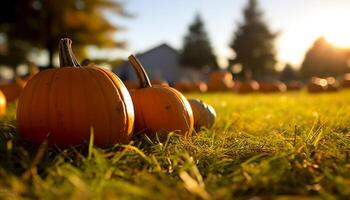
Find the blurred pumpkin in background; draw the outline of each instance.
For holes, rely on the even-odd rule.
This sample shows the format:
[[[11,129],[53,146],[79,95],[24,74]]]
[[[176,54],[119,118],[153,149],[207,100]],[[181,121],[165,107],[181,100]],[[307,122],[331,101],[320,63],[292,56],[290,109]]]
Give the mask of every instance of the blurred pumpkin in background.
[[[190,83],[190,88],[188,89],[192,92],[206,92],[208,88],[207,89],[207,84],[205,82],[201,81],[197,81],[197,82]]]
[[[214,125],[216,117],[216,113],[213,107],[207,104],[200,100],[196,99],[190,99],[188,100],[191,106],[193,112],[194,120],[194,127],[196,131],[200,131],[201,128],[204,127],[208,129],[209,129]]]
[[[266,81],[259,81],[259,91],[264,93],[281,92],[285,92],[287,91],[287,87],[284,83],[277,81],[270,82]]]
[[[151,84],[154,85],[169,86],[169,83],[167,81],[159,79],[153,79],[155,80],[151,80]]]
[[[71,39],[60,39],[59,48],[60,68],[54,69],[49,69],[39,73],[29,80],[19,100],[17,108],[17,120],[20,135],[27,140],[36,143],[40,143],[47,139],[50,145],[56,145],[60,147],[67,147],[73,145],[78,145],[83,143],[89,141],[91,130],[93,130],[94,136],[94,144],[98,146],[104,146],[119,143],[128,143],[131,135],[134,119],[134,111],[130,95],[126,88],[120,79],[111,72],[102,68],[93,65],[85,66],[80,66],[72,52],[71,45]]]
[[[340,86],[339,82],[333,77],[328,77],[326,78],[327,82],[327,91],[334,92],[338,91]]]
[[[182,80],[177,82],[173,85],[173,89],[174,88],[179,91],[184,93],[192,91],[191,90],[191,84],[190,82],[185,80]]]
[[[348,73],[344,75],[341,86],[344,88],[350,88],[350,73]]]
[[[208,87],[208,91],[229,91],[233,88],[234,84],[233,77],[231,73],[227,71],[219,70],[220,71],[215,71],[211,73],[210,72],[208,83],[207,82]]]
[[[301,90],[303,88],[303,84],[301,82],[297,81],[291,81],[287,83],[286,82],[287,89],[288,91],[292,91]]]
[[[313,93],[317,93],[326,91],[328,87],[328,84],[326,79],[324,79],[316,77],[312,77],[310,81],[310,82],[307,87],[308,91],[308,92]]]
[[[130,90],[130,92],[134,106],[135,112],[135,119],[134,132],[139,133],[143,132],[151,136],[160,135],[158,136],[163,136],[172,131],[186,137],[193,131],[193,115],[191,107],[187,100],[180,92],[173,88],[167,86],[157,85],[152,86],[152,85],[143,67],[139,61],[135,56],[131,55],[129,59],[140,81],[140,88],[134,90]]]
[[[233,91],[234,90],[236,92],[241,94],[255,92],[259,90],[259,83],[256,81],[236,81],[234,85]]]

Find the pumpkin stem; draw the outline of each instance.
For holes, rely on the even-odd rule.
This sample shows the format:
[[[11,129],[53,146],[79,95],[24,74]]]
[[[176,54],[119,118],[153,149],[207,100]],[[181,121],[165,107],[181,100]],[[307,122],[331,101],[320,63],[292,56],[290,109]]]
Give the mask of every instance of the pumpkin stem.
[[[136,73],[140,82],[140,87],[143,88],[152,87],[152,85],[146,72],[144,68],[140,62],[134,55],[130,55],[128,58]]]
[[[59,55],[60,67],[79,67],[81,66],[74,55],[72,49],[71,44],[72,46],[72,40],[71,40],[68,38],[62,38],[59,42]]]

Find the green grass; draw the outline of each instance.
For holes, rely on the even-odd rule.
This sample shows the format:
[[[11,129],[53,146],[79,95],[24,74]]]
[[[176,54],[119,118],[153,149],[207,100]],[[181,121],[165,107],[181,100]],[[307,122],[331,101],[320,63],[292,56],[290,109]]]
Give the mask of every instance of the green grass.
[[[350,199],[350,90],[336,93],[310,95],[304,92],[265,95],[259,94],[245,95],[223,94],[190,94],[186,96],[199,98],[214,106],[218,115],[216,124],[212,130],[205,130],[185,140],[175,135],[170,135],[167,141],[157,142],[144,138],[127,145],[117,145],[110,149],[88,148],[73,148],[66,150],[48,149],[44,143],[39,149],[24,143],[17,137],[13,105],[8,116],[1,120],[0,151],[0,198],[83,199],[251,199],[319,199]]]

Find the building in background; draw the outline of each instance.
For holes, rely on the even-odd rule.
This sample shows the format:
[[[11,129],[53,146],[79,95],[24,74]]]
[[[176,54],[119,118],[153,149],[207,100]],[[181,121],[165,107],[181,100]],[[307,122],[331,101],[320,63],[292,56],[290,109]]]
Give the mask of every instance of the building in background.
[[[160,45],[140,54],[136,54],[136,56],[140,61],[144,67],[149,76],[150,80],[158,79],[165,80],[171,84],[181,80],[193,81],[206,80],[207,75],[205,72],[188,67],[185,67],[180,64],[180,52],[167,44],[162,44]],[[135,72],[129,62],[125,62],[119,66],[115,67],[113,71],[115,73],[124,81],[129,80],[133,81],[137,79]]]

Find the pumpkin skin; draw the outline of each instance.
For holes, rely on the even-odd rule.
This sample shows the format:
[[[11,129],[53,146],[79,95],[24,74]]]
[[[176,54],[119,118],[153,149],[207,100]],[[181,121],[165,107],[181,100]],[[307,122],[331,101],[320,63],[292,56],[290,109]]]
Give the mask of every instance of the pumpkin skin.
[[[231,73],[227,71],[215,71],[210,74],[209,79],[207,84],[208,86],[208,91],[231,91],[234,85],[233,77]]]
[[[209,129],[214,125],[216,117],[216,113],[213,107],[207,104],[200,100],[196,99],[189,99],[188,101],[190,104],[193,112],[194,120],[194,127],[197,132],[201,130],[202,127]]]
[[[190,135],[193,129],[193,123],[194,123],[192,110],[186,98],[178,91],[171,87],[158,85],[152,86],[144,69],[135,56],[131,55],[128,59],[134,68],[140,81],[140,88],[130,91],[135,111],[135,116],[134,133],[145,133],[149,136],[153,137],[157,134],[161,138],[170,132],[174,131],[174,132],[186,137]]]
[[[60,44],[60,59],[61,67],[56,69],[50,69],[39,73],[29,80],[19,100],[17,110],[17,118],[20,134],[25,139],[35,143],[40,143],[47,138],[49,145],[56,145],[63,148],[73,145],[78,145],[83,143],[89,141],[91,127],[93,128],[94,134],[94,144],[98,146],[104,146],[117,143],[127,143],[131,135],[134,119],[134,113],[131,98],[126,88],[120,79],[110,71],[92,65],[81,67],[71,52],[71,40],[67,39],[61,39]]]

